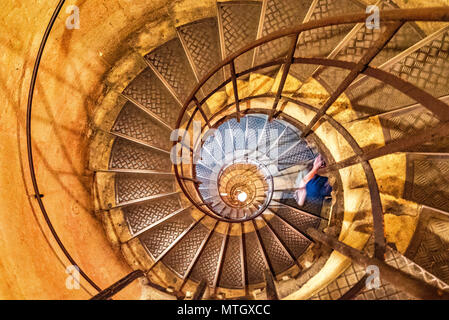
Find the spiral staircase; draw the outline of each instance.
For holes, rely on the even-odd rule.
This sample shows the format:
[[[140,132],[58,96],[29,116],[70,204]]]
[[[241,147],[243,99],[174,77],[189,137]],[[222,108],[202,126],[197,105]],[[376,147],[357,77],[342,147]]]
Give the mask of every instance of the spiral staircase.
[[[360,237],[353,243],[364,253],[443,291],[447,291],[449,279],[447,244],[441,240],[448,227],[449,197],[447,191],[449,184],[449,23],[439,22],[425,31],[417,21],[449,21],[448,15],[429,15],[427,20],[414,11],[401,20],[393,12],[381,21],[379,30],[365,25],[366,4],[355,0],[265,0],[217,2],[217,15],[177,26],[177,36],[141,57],[144,66],[119,94],[116,106],[107,113],[109,118],[94,130],[95,141],[102,141],[102,148],[95,144],[90,152],[104,159],[104,166],[95,167],[96,216],[101,219],[112,245],[118,249],[132,268],[165,298],[250,299],[291,298],[326,271],[335,252],[318,241],[313,229],[339,240],[352,232]],[[365,289],[366,271],[354,260],[310,295],[309,299],[413,299],[408,292],[384,279],[378,289]],[[299,179],[308,172],[319,153],[328,165],[319,172],[327,175],[333,188],[332,197],[298,206],[292,196]],[[398,217],[408,216],[411,207],[419,211],[410,224],[417,224],[413,236],[402,249],[389,240],[384,228],[384,214],[388,212]],[[392,1],[379,0],[377,4],[382,14],[399,8]],[[395,167],[399,161],[406,168],[405,181],[397,181]],[[356,204],[348,226],[351,196]]]

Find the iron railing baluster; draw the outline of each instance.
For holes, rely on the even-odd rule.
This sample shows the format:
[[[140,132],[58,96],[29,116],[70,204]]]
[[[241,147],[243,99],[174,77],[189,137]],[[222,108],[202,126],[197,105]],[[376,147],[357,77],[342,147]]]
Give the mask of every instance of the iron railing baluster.
[[[299,36],[299,33],[292,37],[292,44],[287,57],[286,58],[283,71],[278,89],[274,102],[273,101],[272,111],[269,117],[269,121],[271,121],[275,115],[277,110],[278,105],[282,95],[282,93],[284,89],[286,81],[290,71],[290,68],[293,62],[295,51],[296,53],[296,48]]]
[[[387,29],[382,35],[375,43],[373,47],[367,50],[365,54],[356,65],[355,67],[346,77],[340,84],[336,90],[331,96],[319,110],[318,112],[310,122],[305,129],[302,135],[303,137],[307,136],[315,125],[319,122],[322,117],[327,111],[334,103],[353,82],[367,67],[374,59],[378,54],[393,37],[402,26],[404,22],[396,22],[391,25],[387,27]]]
[[[237,117],[237,121],[240,122],[240,105],[238,89],[236,71],[235,66],[235,62],[234,60],[230,62],[231,79],[232,77],[233,90],[235,102],[236,112]]]

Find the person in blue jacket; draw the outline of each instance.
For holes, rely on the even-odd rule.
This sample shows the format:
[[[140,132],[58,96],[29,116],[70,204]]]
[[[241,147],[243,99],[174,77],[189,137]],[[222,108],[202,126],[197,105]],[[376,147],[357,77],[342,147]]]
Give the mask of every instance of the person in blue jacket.
[[[305,202],[306,198],[312,201],[323,201],[325,197],[330,196],[332,191],[332,188],[329,183],[327,177],[321,176],[317,174],[317,171],[325,165],[320,154],[315,160],[313,166],[312,170],[300,181],[298,189],[295,192],[294,196],[299,206],[303,206]]]

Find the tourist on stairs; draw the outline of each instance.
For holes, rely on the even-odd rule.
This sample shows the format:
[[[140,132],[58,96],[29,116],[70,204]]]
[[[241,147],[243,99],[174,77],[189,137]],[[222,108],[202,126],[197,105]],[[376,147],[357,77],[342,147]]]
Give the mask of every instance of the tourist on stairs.
[[[307,197],[308,200],[315,202],[316,201],[322,202],[326,197],[331,196],[332,188],[328,182],[328,178],[317,174],[317,171],[321,168],[325,166],[325,164],[320,154],[314,161],[312,170],[303,178],[299,184],[299,188],[294,192],[294,197],[299,206],[303,206]]]

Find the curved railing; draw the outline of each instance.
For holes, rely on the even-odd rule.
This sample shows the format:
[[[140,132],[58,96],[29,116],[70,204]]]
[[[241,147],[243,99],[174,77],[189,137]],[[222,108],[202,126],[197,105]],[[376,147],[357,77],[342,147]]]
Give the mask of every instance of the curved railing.
[[[367,178],[371,201],[374,224],[375,256],[380,259],[384,259],[385,245],[382,204],[380,198],[379,189],[369,160],[387,154],[403,150],[409,146],[420,143],[430,135],[434,137],[448,135],[449,106],[418,87],[380,69],[370,67],[369,64],[404,24],[409,21],[449,21],[449,8],[435,8],[390,10],[381,12],[381,22],[391,23],[391,27],[387,29],[377,46],[369,50],[368,54],[358,63],[354,63],[324,58],[308,57],[295,57],[297,40],[302,32],[313,29],[334,25],[365,22],[368,14],[351,14],[314,21],[273,33],[250,44],[225,59],[203,78],[186,100],[177,122],[176,128],[189,130],[194,118],[199,112],[202,125],[202,133],[214,123],[218,122],[223,113],[231,111],[236,118],[241,117],[240,103],[261,97],[273,97],[273,105],[269,112],[270,120],[283,115],[278,109],[278,104],[282,99],[314,111],[316,114],[312,121],[304,128],[303,134],[307,136],[323,117],[345,138],[354,151],[355,156],[337,163],[330,163],[326,171],[337,170],[358,163],[362,164]],[[365,152],[343,126],[330,116],[326,114],[327,110],[360,74],[383,81],[410,97],[434,113],[443,122],[440,126],[412,139],[399,140],[377,149]],[[347,70],[351,73],[320,109],[283,95],[284,86],[292,64],[310,64],[335,67]],[[41,42],[34,66],[30,84],[27,106],[26,129],[28,159],[31,179],[37,202],[47,224],[58,245],[71,264],[78,265],[65,247],[52,224],[42,199],[34,165],[31,130],[32,126],[32,112],[34,91],[41,61],[48,38],[65,0],[60,0],[49,22]],[[237,83],[237,79],[261,69],[283,65],[284,69],[277,93],[272,95],[263,95],[240,98]],[[243,71],[236,72],[235,60],[249,51],[268,43],[283,38],[291,40],[291,48],[285,57],[272,60]],[[191,192],[198,192],[193,165],[188,166],[189,172],[185,172],[183,165],[174,165],[176,178],[183,192],[195,207],[206,214],[216,217],[203,203],[199,202]],[[230,83],[233,85],[235,102],[224,107],[208,116],[203,107],[209,98]],[[198,96],[199,90],[205,90],[204,86],[216,73],[221,72],[225,66],[229,68],[231,76],[200,100]],[[102,291],[89,276],[80,268],[80,275],[96,290]],[[189,147],[192,159],[195,148]],[[128,279],[134,280],[136,275],[132,274]],[[181,142],[175,141],[172,145],[176,146]]]
[[[240,100],[237,83],[238,79],[256,71],[275,66],[284,66],[278,89],[276,94],[263,96],[273,98],[273,104],[269,114],[270,119],[278,117],[283,113],[277,109],[279,102],[283,99],[310,109],[316,112],[315,116],[303,130],[303,135],[307,136],[323,117],[347,140],[354,152],[355,156],[339,163],[331,163],[327,171],[340,169],[358,163],[362,165],[366,176],[370,193],[374,226],[375,248],[375,256],[383,259],[385,251],[383,212],[378,185],[372,168],[364,151],[343,126],[330,116],[325,113],[337,99],[356,79],[360,74],[377,79],[389,85],[413,99],[434,113],[443,123],[449,120],[448,106],[437,98],[412,84],[390,73],[368,66],[371,62],[407,21],[449,21],[449,8],[425,8],[423,9],[401,9],[382,11],[380,15],[380,23],[388,23],[388,26],[373,47],[369,49],[359,63],[355,63],[325,58],[295,56],[299,36],[303,31],[334,25],[357,23],[362,23],[366,21],[368,14],[351,14],[323,19],[318,21],[313,21],[294,27],[275,32],[252,43],[226,58],[204,77],[186,100],[178,118],[176,129],[183,129],[188,133],[194,118],[202,123],[202,134],[194,144],[200,143],[201,136],[219,120],[225,111],[229,116],[230,110],[238,120],[242,114],[239,103],[257,98],[262,96],[250,96]],[[283,96],[284,87],[292,64],[310,64],[322,66],[329,66],[349,70],[349,74],[322,107],[318,109],[307,105],[300,101],[290,97]],[[291,42],[290,48],[285,57],[274,59],[241,72],[236,73],[236,60],[244,54],[263,45],[280,39]],[[194,164],[188,166],[189,172],[185,170],[186,165],[174,165],[176,178],[183,192],[196,208],[208,215],[216,217],[216,213],[210,211],[201,199],[194,173]],[[235,101],[208,116],[204,106],[209,98],[232,82]],[[219,72],[223,72],[225,67],[229,68],[230,76],[216,88],[206,94],[204,98],[198,99],[200,91],[205,92],[205,84]],[[402,150],[414,139],[408,139],[408,142],[397,143],[370,152],[371,158]],[[184,147],[182,141],[174,141],[172,145],[180,150]],[[194,159],[195,145],[190,150],[192,159]],[[435,129],[437,135],[444,135],[446,131],[439,132]]]
[[[64,0],[60,0],[53,13],[42,39],[37,55],[34,66],[30,84],[27,104],[26,123],[27,150],[30,173],[35,196],[45,221],[58,245],[68,260],[73,265],[78,266],[80,275],[94,288],[98,291],[101,291],[100,287],[79,267],[62,242],[57,233],[50,219],[42,199],[42,197],[36,175],[33,158],[33,152],[31,131],[32,125],[32,112],[34,93],[41,60],[50,34],[54,24],[65,2]]]

